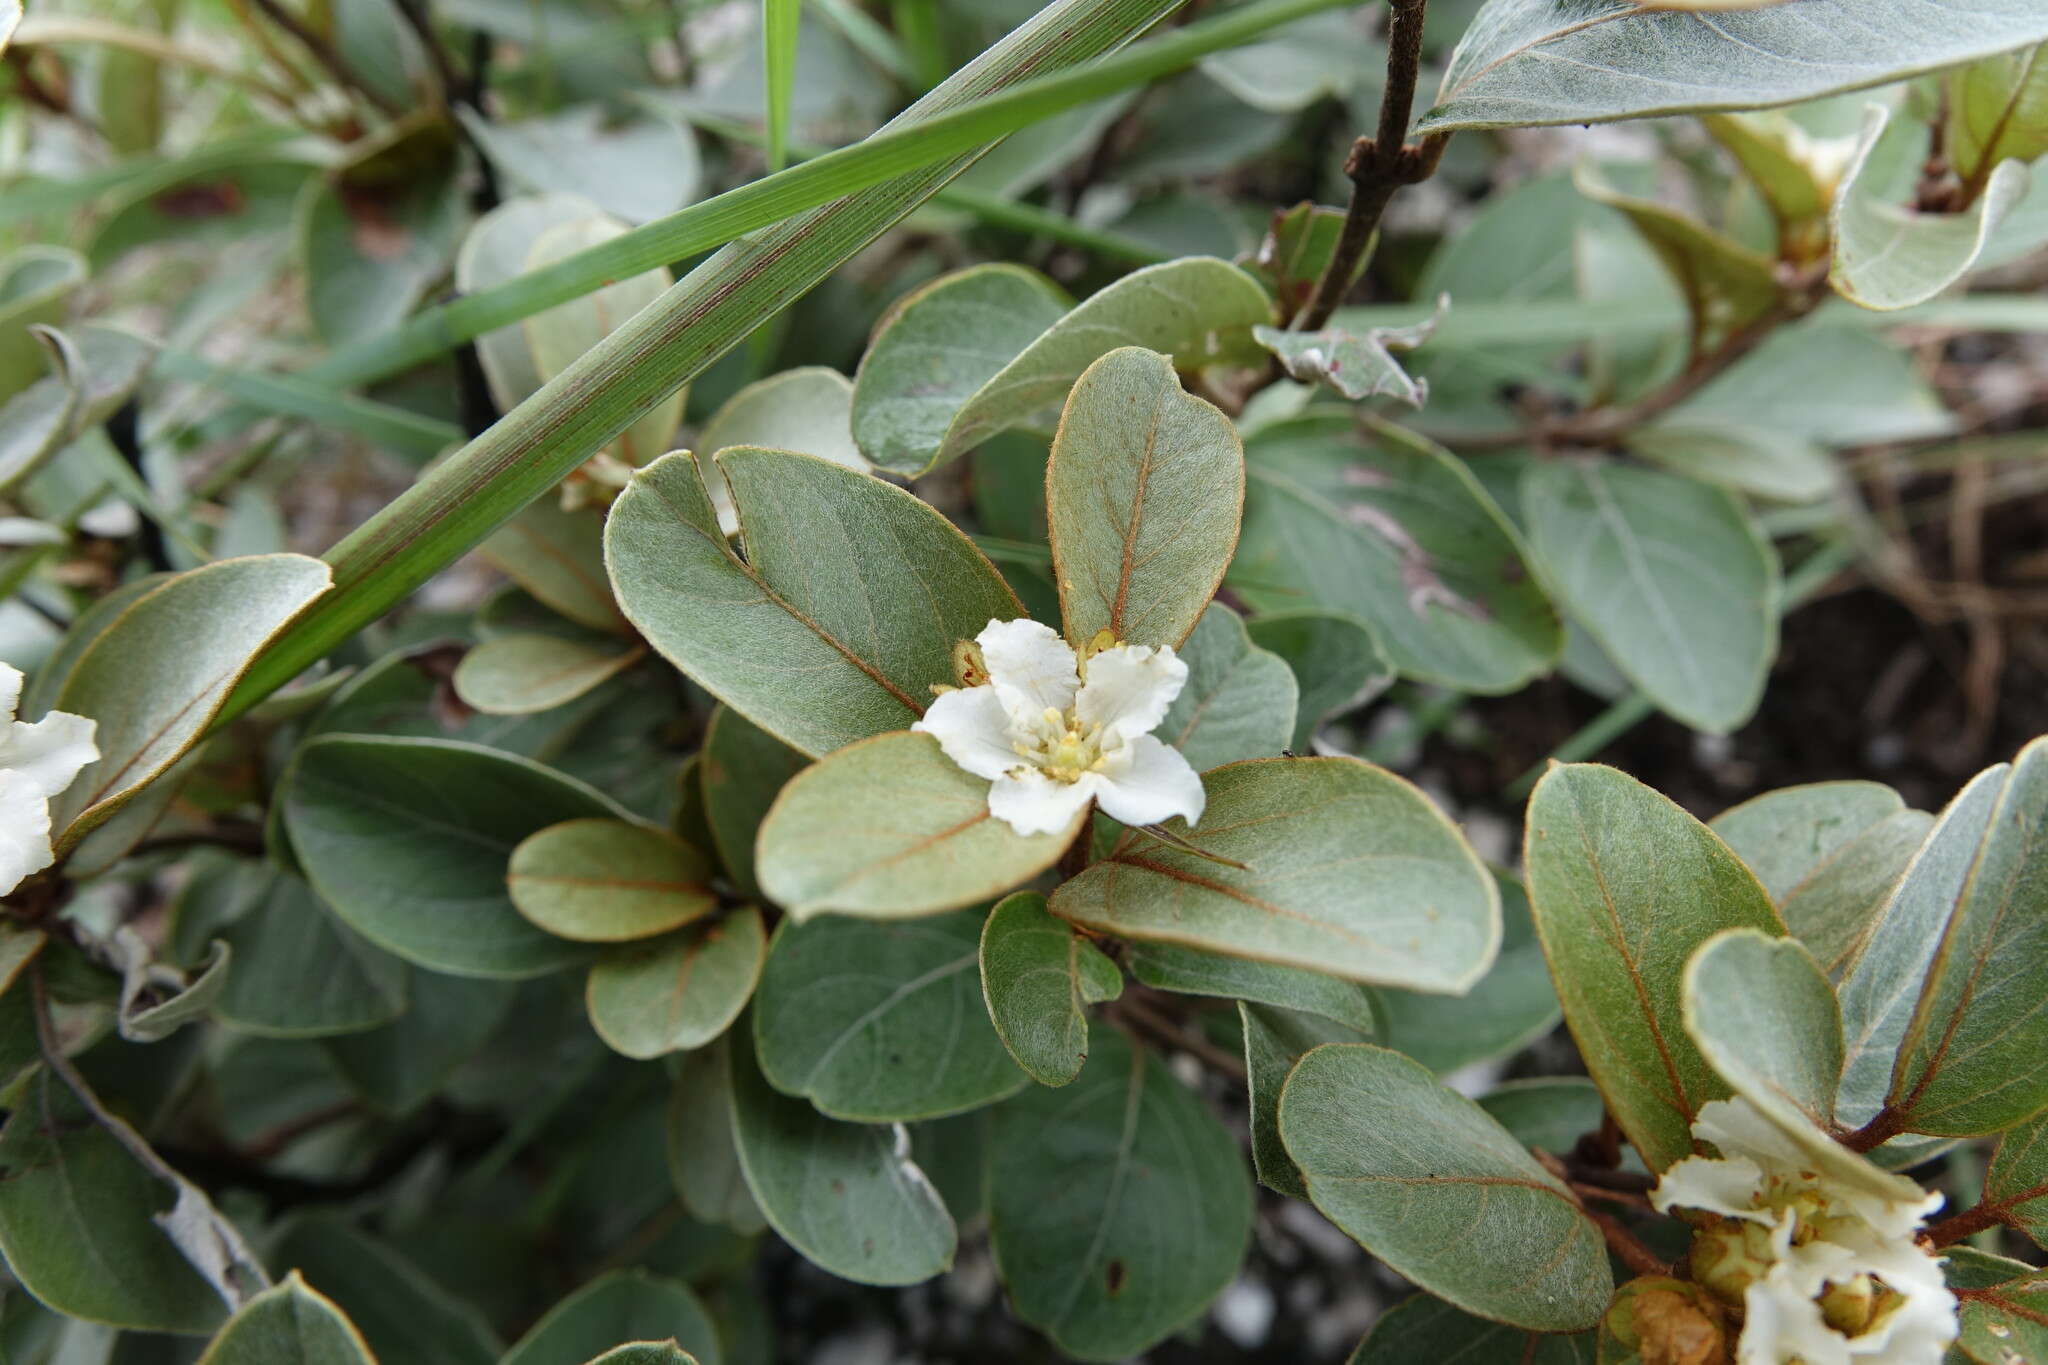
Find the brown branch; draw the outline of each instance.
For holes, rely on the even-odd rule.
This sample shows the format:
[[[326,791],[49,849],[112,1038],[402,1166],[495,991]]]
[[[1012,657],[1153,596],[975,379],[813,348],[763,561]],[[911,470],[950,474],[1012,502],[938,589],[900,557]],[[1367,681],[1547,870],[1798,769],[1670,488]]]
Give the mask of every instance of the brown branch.
[[[1865,1154],[1905,1131],[1905,1114],[1888,1105],[1878,1112],[1865,1126],[1840,1137],[1841,1144],[1856,1152]]]
[[[1375,136],[1355,140],[1344,169],[1353,187],[1340,237],[1308,303],[1292,325],[1294,330],[1315,330],[1325,325],[1347,291],[1375,235],[1387,205],[1402,186],[1418,183],[1434,173],[1449,135],[1436,133],[1412,148],[1406,142],[1419,71],[1427,0],[1391,0],[1387,74]]]
[[[1640,1276],[1669,1277],[1674,1274],[1674,1267],[1660,1258],[1614,1216],[1581,1204],[1582,1212],[1599,1228],[1611,1251]]]
[[[1116,1013],[1151,1036],[1162,1045],[1189,1053],[1216,1070],[1233,1078],[1241,1084],[1247,1082],[1247,1072],[1243,1060],[1196,1033],[1183,1028],[1134,994],[1129,990],[1113,1004]]]

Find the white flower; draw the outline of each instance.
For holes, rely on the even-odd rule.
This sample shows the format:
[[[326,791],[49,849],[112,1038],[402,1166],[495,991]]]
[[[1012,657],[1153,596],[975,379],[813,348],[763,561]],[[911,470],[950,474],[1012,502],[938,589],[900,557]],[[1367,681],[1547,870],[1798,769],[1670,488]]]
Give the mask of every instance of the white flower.
[[[1667,1169],[1651,1199],[1659,1212],[1681,1207],[1717,1216],[1698,1218],[1690,1263],[1692,1277],[1743,1310],[1737,1365],[1849,1365],[1866,1360],[1895,1365],[1939,1365],[1958,1331],[1956,1300],[1945,1284],[1939,1259],[1914,1240],[1923,1221],[1943,1200],[1906,1179],[1884,1174],[1843,1150],[1842,1156],[1860,1163],[1853,1181],[1835,1173],[1748,1102],[1740,1098],[1703,1105],[1692,1131],[1720,1151],[1720,1158],[1690,1157]]]
[[[1064,832],[1092,798],[1109,815],[1129,825],[1153,825],[1179,814],[1192,826],[1205,808],[1202,781],[1180,753],[1151,735],[1185,684],[1189,669],[1170,648],[1115,645],[1092,655],[1082,667],[1074,651],[1049,626],[1021,619],[991,622],[976,638],[989,681],[940,695],[913,729],[935,736],[947,756],[969,772],[991,780],[989,811],[1022,835]]]
[[[14,719],[23,684],[22,672],[0,663],[0,757],[0,895],[8,894],[31,874],[50,865],[53,860],[48,802],[66,789],[85,766],[100,757],[93,741],[94,721],[64,712],[53,712],[31,725]]]

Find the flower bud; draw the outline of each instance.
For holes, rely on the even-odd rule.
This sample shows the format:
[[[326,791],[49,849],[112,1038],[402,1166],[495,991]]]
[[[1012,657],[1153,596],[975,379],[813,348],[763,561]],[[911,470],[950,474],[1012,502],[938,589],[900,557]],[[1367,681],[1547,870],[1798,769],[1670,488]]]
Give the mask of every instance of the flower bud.
[[[1720,1306],[1696,1285],[1669,1278],[1644,1277],[1621,1287],[1603,1322],[1603,1333],[1629,1350],[1642,1365],[1733,1365],[1726,1320]]]

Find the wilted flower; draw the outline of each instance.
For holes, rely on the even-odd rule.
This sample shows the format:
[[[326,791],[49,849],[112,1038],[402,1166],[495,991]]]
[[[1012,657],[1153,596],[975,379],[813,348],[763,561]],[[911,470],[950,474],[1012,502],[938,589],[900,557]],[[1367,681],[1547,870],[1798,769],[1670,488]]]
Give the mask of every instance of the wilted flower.
[[[1678,1208],[1699,1211],[1691,1254],[1691,1277],[1743,1311],[1737,1365],[1853,1365],[1859,1361],[1881,1361],[1889,1365],[1939,1365],[1958,1330],[1956,1302],[1945,1283],[1938,1258],[1915,1241],[1923,1220],[1942,1200],[1905,1179],[1869,1169],[1867,1179],[1852,1181],[1826,1168],[1745,1099],[1711,1102],[1701,1109],[1692,1131],[1720,1151],[1720,1158],[1690,1157],[1668,1168],[1651,1199],[1660,1212]]]
[[[52,712],[32,725],[14,719],[24,681],[22,672],[0,663],[0,712],[5,714],[4,728],[0,728],[0,896],[11,892],[29,875],[50,865],[53,860],[48,802],[68,787],[82,768],[100,757],[93,741],[94,721],[64,712]]]
[[[991,780],[989,811],[1022,835],[1064,831],[1092,798],[1111,816],[1129,825],[1153,825],[1178,814],[1195,824],[1205,807],[1205,793],[1199,777],[1179,752],[1152,736],[1187,680],[1188,669],[1171,648],[1109,645],[1082,661],[1058,634],[1042,623],[1021,619],[991,622],[975,639],[988,682],[942,693],[913,729],[935,736],[947,756],[971,773]]]

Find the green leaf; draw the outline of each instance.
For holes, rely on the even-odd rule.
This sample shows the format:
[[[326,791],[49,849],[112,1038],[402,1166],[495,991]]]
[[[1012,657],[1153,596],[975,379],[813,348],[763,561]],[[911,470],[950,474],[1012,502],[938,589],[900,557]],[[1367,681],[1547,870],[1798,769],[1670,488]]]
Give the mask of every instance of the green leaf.
[[[321,1047],[350,1086],[371,1103],[389,1114],[404,1115],[416,1110],[438,1092],[452,1070],[479,1050],[510,1012],[516,992],[508,982],[417,972],[412,975],[407,1011],[392,1023],[372,1030],[323,1040]]]
[[[646,1059],[704,1046],[728,1029],[753,994],[767,952],[767,936],[759,910],[747,905],[713,924],[612,950],[590,969],[586,1002],[593,1027],[611,1048],[631,1058]]]
[[[809,764],[809,757],[786,745],[732,709],[721,706],[714,711],[707,728],[702,753],[701,782],[708,824],[725,872],[740,895],[760,895],[755,866],[755,843],[761,825],[782,788]]]
[[[640,1270],[615,1270],[590,1281],[554,1306],[505,1355],[499,1365],[560,1365],[593,1359],[620,1342],[675,1340],[704,1365],[719,1365],[721,1354],[716,1326],[695,1292],[686,1283]]]
[[[791,97],[796,70],[799,39],[800,0],[763,0],[763,36],[769,172],[780,171],[787,163]]]
[[[951,1268],[957,1239],[954,1223],[929,1180],[910,1158],[908,1135],[900,1126],[854,1125],[826,1118],[805,1101],[780,1094],[759,1074],[746,1028],[730,1033],[734,1103],[733,1131],[746,1182],[768,1223],[802,1256],[835,1275],[861,1284],[902,1285],[919,1283]]]
[[[1674,113],[1781,106],[1902,79],[2048,37],[2048,20],[2030,0],[1889,0],[1876,8],[1867,0],[1803,0],[1797,5],[1708,13],[1646,10],[1630,0],[1488,0],[1452,54],[1435,104],[1417,124],[1417,131],[1601,122]]]
[[[646,938],[678,928],[710,912],[717,901],[708,884],[712,870],[705,856],[671,833],[625,820],[584,817],[550,825],[526,837],[514,848],[505,874],[510,898],[522,915],[552,935],[581,942],[618,942]]]
[[[544,498],[525,508],[479,547],[479,555],[541,602],[582,626],[612,634],[624,634],[626,624],[608,583],[603,550],[605,518],[596,508],[564,509],[557,498]]]
[[[356,1324],[379,1365],[496,1365],[502,1348],[477,1308],[441,1290],[422,1270],[389,1245],[334,1214],[317,1212],[293,1217],[282,1227],[268,1259],[279,1268],[302,1276],[344,1310]]]
[[[1774,937],[1753,929],[1734,929],[1715,935],[1695,953],[1686,967],[1683,986],[1685,1027],[1689,1036],[1719,1076],[1775,1123],[1791,1131],[1810,1128],[1823,1134],[1832,1124],[1843,1059],[1840,1011],[1828,980],[1809,950],[1795,939]]]
[[[98,723],[95,738],[100,755],[50,807],[60,856],[168,769],[199,740],[244,672],[268,643],[331,584],[328,566],[305,556],[280,554],[219,561],[166,579],[133,601],[74,661],[50,708],[87,716]]]
[[[135,334],[111,327],[86,325],[73,337],[49,327],[36,327],[35,334],[48,351],[52,372],[0,406],[0,492],[13,487],[86,431],[103,423],[138,386],[156,356],[156,346]]]
[[[991,1024],[981,989],[978,957],[983,915],[973,909],[908,922],[883,924],[831,915],[808,923],[785,923],[774,935],[752,1018],[758,1064],[768,1080],[783,1093],[807,1097],[827,1116],[858,1122],[911,1121],[977,1109],[1013,1093],[1026,1082]]]
[[[337,346],[361,342],[400,325],[432,281],[444,275],[457,243],[463,203],[456,176],[458,145],[446,120],[415,115],[355,144],[345,161],[308,182],[296,205],[294,229],[298,263],[305,277],[307,311],[320,337]]]
[[[1236,1142],[1195,1095],[1115,1030],[1102,1030],[1078,1079],[1060,1090],[1030,1088],[993,1112],[990,1140],[990,1235],[993,1252],[1017,1317],[1047,1334],[1066,1355],[1085,1360],[1118,1360],[1141,1352],[1196,1318],[1237,1272],[1250,1231],[1253,1199]]]
[[[1253,108],[1272,113],[1294,113],[1328,96],[1347,97],[1361,82],[1365,73],[1384,64],[1384,54],[1354,11],[1312,16],[1280,28],[1259,41],[1246,43],[1203,59],[1198,70]]]
[[[1097,947],[1047,911],[1043,895],[1021,891],[999,902],[983,924],[979,946],[980,979],[986,1007],[1001,1043],[1018,1066],[1041,1085],[1058,1087],[1072,1083],[1087,1061],[1090,1032],[1086,1005],[1115,998],[1122,992],[1122,973]]]
[[[492,715],[526,715],[569,703],[617,675],[645,656],[645,648],[614,639],[578,639],[536,632],[524,632],[492,637],[466,652],[451,681],[458,697],[470,708]]]
[[[1752,928],[1777,936],[1783,929],[1762,885],[1720,839],[1669,800],[1614,769],[1576,763],[1552,767],[1529,798],[1524,855],[1532,913],[1568,1023],[1592,1077],[1600,1085],[1615,1119],[1653,1173],[1692,1152],[1691,1124],[1702,1103],[1728,1093],[1683,1029],[1681,975],[1695,950],[1725,928]]]
[[[1378,1025],[1372,992],[1355,982],[1305,968],[1276,965],[1162,942],[1134,942],[1127,947],[1127,962],[1137,981],[1158,990],[1246,1001],[1317,1015],[1369,1035],[1378,1031]]]
[[[767,1226],[746,1182],[735,1143],[733,1123],[734,1103],[728,1044],[723,1035],[701,1048],[687,1053],[677,1060],[667,1113],[666,1149],[671,1180],[690,1215],[706,1222],[728,1226],[749,1237]]]
[[[1205,775],[1209,801],[1202,824],[1189,831],[1178,818],[1167,827],[1208,852],[1246,865],[1232,868],[1129,829],[1109,856],[1061,886],[1051,900],[1055,914],[1117,936],[1169,942],[1376,983],[1452,992],[1469,988],[1491,964],[1501,935],[1495,882],[1450,822],[1413,786],[1383,770],[1351,758],[1281,759],[1235,763]]]
[[[989,900],[1034,877],[1057,861],[1087,819],[1087,808],[1077,812],[1071,828],[1053,835],[1020,835],[988,813],[989,784],[953,764],[929,735],[898,731],[852,745],[803,770],[786,785],[760,828],[755,867],[765,893],[801,921],[828,910],[883,919],[925,915]]]
[[[1904,799],[1890,787],[1872,781],[1833,781],[1792,786],[1768,792],[1722,812],[1709,826],[1742,858],[1774,900],[1783,901],[1799,884],[1863,833],[1905,808]]]
[[[595,102],[568,107],[549,115],[512,120],[484,118],[465,106],[458,109],[465,129],[488,159],[517,186],[552,194],[578,196],[631,224],[643,224],[673,212],[698,196],[701,174],[696,137],[686,125],[664,118],[641,115],[621,118],[616,109]],[[562,252],[532,264],[547,265],[569,253]]]
[[[1847,326],[1823,315],[1799,325],[1776,329],[1761,345],[1672,411],[1671,422],[1716,421],[1773,431],[1783,438],[1801,438],[1832,448],[1920,439],[1952,432],[1956,422],[1903,350],[1866,327]]]
[[[1783,296],[1773,260],[1683,212],[1653,200],[1625,193],[1607,181],[1594,161],[1581,161],[1574,174],[1574,185],[1589,199],[1621,212],[1653,251],[1687,301],[1691,316],[1694,353],[1715,350],[1733,335],[1751,327],[1780,306]]]
[[[2048,44],[2038,44],[1982,59],[1950,74],[1947,128],[1947,160],[1967,184],[1983,181],[2005,160],[2030,161],[2048,153]]]
[[[154,1217],[167,1214],[174,1204],[174,1189],[148,1171],[43,1068],[30,1079],[0,1133],[0,1250],[13,1277],[43,1304],[70,1317],[139,1331],[205,1334],[225,1317],[221,1299],[176,1248]]]
[[[910,475],[924,473],[1014,426],[1037,420],[1058,406],[1088,366],[1118,347],[1139,347],[1168,354],[1191,369],[1216,358],[1232,334],[1271,320],[1271,302],[1255,280],[1231,264],[1214,258],[1189,257],[1142,269],[1122,277],[1068,312],[1062,294],[1040,277],[1015,266],[985,266],[937,282],[899,305],[863,360],[855,388],[853,431],[863,450],[881,467]]]
[[[247,1301],[220,1331],[200,1359],[200,1365],[273,1365],[287,1360],[296,1365],[378,1365],[356,1327],[333,1302],[312,1289],[294,1272],[279,1284]]]
[[[1178,651],[1189,670],[1187,682],[1155,733],[1161,740],[1178,748],[1197,772],[1245,759],[1277,756],[1292,743],[1298,692],[1295,676],[1285,661],[1252,643],[1241,618],[1220,603],[1211,603]]]
[[[619,1346],[588,1362],[587,1365],[698,1365],[696,1358],[672,1342],[638,1342]]]
[[[1349,414],[1313,415],[1264,429],[1247,445],[1249,484],[1242,542],[1234,565],[1240,596],[1262,611],[1314,604],[1366,621],[1386,656],[1404,676],[1484,693],[1511,691],[1552,666],[1563,646],[1563,632],[1555,610],[1528,572],[1518,535],[1461,462],[1436,447],[1384,432],[1364,441]]]
[[[1947,1359],[1965,1365],[2015,1365],[2048,1350],[2048,1296],[2039,1267],[1962,1244],[1943,1249],[1943,1271],[1949,1287],[1959,1293],[1960,1334]]]
[[[1304,1055],[1320,1045],[1370,1042],[1372,1034],[1320,1016],[1274,1006],[1240,1002],[1239,1015],[1245,1050],[1251,1147],[1255,1172],[1260,1183],[1288,1197],[1307,1200],[1308,1192],[1281,1139],[1279,1121],[1281,1095],[1289,1074]]]
[[[1245,624],[1252,643],[1283,658],[1295,675],[1299,692],[1295,729],[1287,747],[1299,751],[1309,751],[1318,730],[1330,718],[1370,698],[1393,680],[1394,670],[1381,651],[1369,626],[1356,618],[1306,607],[1260,614]]]
[[[1407,1054],[1440,1074],[1477,1062],[1510,1056],[1553,1030],[1562,1015],[1521,883],[1497,871],[1504,930],[1500,951],[1490,971],[1464,996],[1427,995],[1403,990],[1382,989],[1378,997],[1382,1026],[1381,1043]]]
[[[45,370],[44,348],[30,329],[34,325],[55,326],[65,322],[72,293],[89,277],[86,259],[66,246],[33,243],[0,259],[0,402],[5,402],[37,382]]]
[[[471,744],[417,739],[326,736],[300,748],[284,796],[286,827],[308,879],[321,897],[355,930],[398,956],[434,971],[484,977],[528,977],[589,960],[592,950],[543,930],[517,912],[506,886],[506,871],[514,850],[528,836],[564,820],[624,818],[603,796],[582,784],[521,758]]]
[[[2048,1246],[2048,1113],[2041,1114],[2005,1132],[1985,1177],[1983,1199],[1999,1206],[2005,1221],[2016,1227],[2038,1245]]]
[[[907,725],[922,715],[935,683],[953,683],[952,648],[996,619],[1015,619],[1023,610],[991,564],[946,519],[909,494],[869,475],[802,454],[744,447],[727,450],[715,461],[732,490],[743,530],[745,559],[726,544],[693,457],[672,454],[641,472],[613,506],[606,531],[606,554],[618,600],[629,618],[671,662],[734,709],[800,750],[815,755]]]
[[[1478,1103],[1524,1146],[1557,1154],[1571,1152],[1580,1137],[1600,1129],[1605,1107],[1599,1089],[1588,1077],[1572,1076],[1523,1079],[1504,1082],[1479,1098]]]
[[[1449,1362],[1459,1360],[1513,1362],[1517,1365],[1594,1365],[1595,1339],[1590,1333],[1565,1336],[1536,1333],[1474,1316],[1427,1294],[1416,1294],[1383,1313],[1349,1359],[1348,1365],[1412,1365],[1423,1360]]]
[[[1048,524],[1065,634],[1078,650],[1105,629],[1119,642],[1177,647],[1186,639],[1212,598],[1236,547],[1244,484],[1243,448],[1229,419],[1212,404],[1185,393],[1168,357],[1139,347],[1122,347],[1100,356],[1074,382],[1053,441],[1047,475]]]
[[[455,286],[465,296],[503,287],[527,273],[530,252],[541,235],[560,225],[600,215],[596,205],[579,195],[545,194],[510,198],[477,219],[465,235],[454,264]],[[540,372],[524,325],[498,327],[474,338],[474,348],[493,401],[501,412],[508,411],[536,391],[548,378]]]
[[[2018,160],[1997,163],[1968,207],[1953,213],[1922,212],[1890,201],[1886,178],[1872,169],[1891,114],[1884,105],[1870,105],[1856,152],[1838,188],[1831,211],[1833,251],[1828,281],[1838,293],[1865,308],[1890,311],[1911,307],[1934,298],[1965,275],[1982,255],[2001,223],[2026,194],[2030,181],[2027,166]]]
[[[1437,1084],[1426,1068],[1395,1052],[1362,1044],[1319,1047],[1304,1057],[1288,1079],[1280,1104],[1280,1132],[1317,1208],[1395,1272],[1468,1311],[1535,1331],[1577,1331],[1592,1327],[1607,1307],[1613,1288],[1602,1235],[1569,1191],[1476,1104]]]
[[[1408,327],[1368,328],[1358,332],[1334,325],[1311,333],[1263,326],[1252,329],[1255,340],[1277,357],[1291,378],[1305,384],[1326,383],[1344,398],[1357,401],[1381,395],[1395,397],[1419,409],[1427,400],[1428,382],[1410,377],[1392,353],[1394,349],[1411,350],[1426,342],[1439,324],[1433,319]]]
[[[907,295],[893,307],[862,360],[854,387],[851,429],[861,449],[878,465],[902,471],[924,468],[946,444],[949,426],[968,400],[1002,368],[1069,312],[1072,298],[1038,272],[1014,264],[987,263],[949,274]]]
[[[187,1024],[197,1022],[210,1014],[229,979],[233,951],[224,941],[216,940],[210,947],[206,959],[189,973],[172,972],[165,979],[143,948],[141,958],[123,964],[124,977],[116,1020],[120,1036],[131,1043],[159,1043]],[[117,940],[116,953],[122,951]]]
[[[1678,474],[1775,501],[1799,503],[1815,502],[1829,495],[1837,486],[1838,472],[1832,457],[1811,440],[1770,428],[1712,419],[1664,421],[1632,429],[1621,438],[1628,450]]]
[[[1808,946],[1831,979],[1839,979],[1860,946],[1865,933],[1934,822],[1932,815],[1906,809],[1897,793],[1878,783],[1845,781],[1791,787],[1757,797],[1718,816],[1711,825],[1749,865],[1776,902],[1788,929]]]
[[[1542,462],[1529,465],[1521,481],[1525,513],[1540,571],[1567,607],[1623,672],[1667,712],[1694,728],[1725,734],[1754,713],[1777,642],[1780,583],[1776,555],[1744,507],[1726,491],[1656,471],[1608,464]]]
[[[2048,951],[2048,826],[2048,739],[2037,740],[2024,748],[2012,763],[1958,896],[1936,924],[1933,956],[1898,1054],[1887,1105],[1907,1114],[1911,1131],[1964,1137],[1999,1131],[2048,1108],[2048,975],[2037,969]],[[1913,916],[1915,905],[1902,882],[1898,899],[1887,911],[1887,925]]]
[[[797,451],[865,472],[870,465],[853,438],[851,427],[853,384],[837,371],[825,367],[809,366],[787,370],[746,386],[727,399],[701,431],[694,447],[700,455],[715,455],[729,448],[746,446]],[[723,478],[711,481],[708,491],[728,534],[737,526],[730,495]]]

